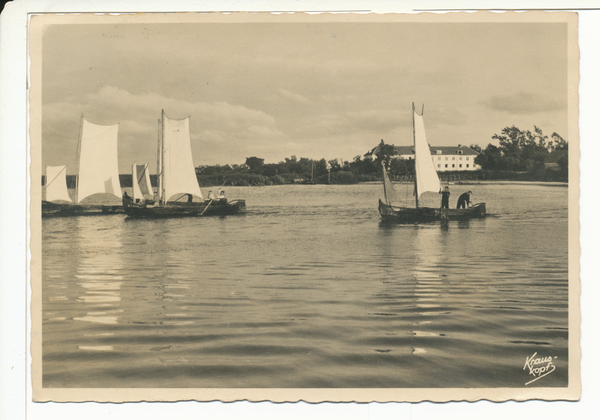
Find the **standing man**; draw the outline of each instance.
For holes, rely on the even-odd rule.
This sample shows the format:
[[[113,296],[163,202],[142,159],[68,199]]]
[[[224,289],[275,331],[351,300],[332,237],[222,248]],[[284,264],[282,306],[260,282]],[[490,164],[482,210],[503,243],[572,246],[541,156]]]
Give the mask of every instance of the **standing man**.
[[[449,209],[449,201],[450,191],[448,186],[446,186],[443,191],[440,189],[439,193],[442,194],[441,208]]]
[[[457,209],[461,208],[472,207],[471,198],[472,191],[468,191],[467,193],[463,193],[459,198],[457,204]]]

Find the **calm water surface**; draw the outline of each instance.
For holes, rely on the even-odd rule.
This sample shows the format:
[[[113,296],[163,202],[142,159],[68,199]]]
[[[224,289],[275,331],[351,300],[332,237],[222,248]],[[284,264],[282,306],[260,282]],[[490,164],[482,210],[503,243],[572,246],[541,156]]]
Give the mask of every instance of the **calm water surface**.
[[[246,198],[248,214],[223,218],[193,218],[158,220],[133,220],[121,215],[94,217],[53,218],[43,219],[43,387],[491,387],[520,387],[533,378],[523,369],[527,356],[552,356],[556,371],[528,386],[567,386],[568,296],[567,187],[527,185],[451,185],[451,204],[467,189],[474,190],[474,202],[486,202],[491,216],[482,220],[414,225],[381,224],[376,203],[383,190],[379,183],[348,186],[303,185],[226,188],[229,198]],[[432,197],[425,205],[439,206],[439,197]],[[400,187],[408,202],[413,198]]]

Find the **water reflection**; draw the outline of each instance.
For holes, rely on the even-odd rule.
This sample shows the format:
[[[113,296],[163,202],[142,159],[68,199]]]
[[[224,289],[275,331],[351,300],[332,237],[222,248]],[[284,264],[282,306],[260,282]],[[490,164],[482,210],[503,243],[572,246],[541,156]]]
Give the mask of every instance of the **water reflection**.
[[[105,325],[116,325],[123,312],[121,308],[121,290],[123,283],[123,263],[120,256],[122,245],[121,237],[122,233],[121,219],[115,218],[113,223],[107,226],[104,220],[101,225],[98,218],[80,217],[75,219],[80,256],[75,276],[77,285],[80,291],[76,301],[82,304],[85,314],[81,316],[73,316],[74,321]],[[106,351],[115,350],[113,345],[86,345],[90,343],[83,343],[77,347],[81,350]],[[100,334],[105,337],[115,333],[105,333]]]
[[[444,282],[442,263],[447,258],[445,254],[449,233],[446,222],[438,226],[417,227],[414,244],[414,250],[415,254],[414,263],[410,271],[415,280],[414,284],[413,297],[416,309],[415,315],[421,319],[413,321],[411,332],[413,336],[425,339],[415,341],[415,345],[422,347],[412,347],[412,354],[426,354],[431,346],[438,347],[442,344],[432,338],[444,337],[446,335],[435,330],[439,323],[434,318],[447,313],[443,310],[440,297]]]
[[[437,387],[524,386],[514,362],[543,346],[560,350],[559,360],[567,361],[567,220],[503,217],[457,222],[409,225],[381,224],[375,206],[364,199],[374,185],[313,188],[278,187],[246,189],[265,213],[249,213],[247,217],[219,219],[138,220],[119,217],[46,219],[43,223],[44,387],[270,387]],[[512,198],[514,187],[503,187]],[[492,372],[481,376],[481,365]],[[565,377],[555,383],[566,385]],[[556,373],[566,372],[564,364]]]

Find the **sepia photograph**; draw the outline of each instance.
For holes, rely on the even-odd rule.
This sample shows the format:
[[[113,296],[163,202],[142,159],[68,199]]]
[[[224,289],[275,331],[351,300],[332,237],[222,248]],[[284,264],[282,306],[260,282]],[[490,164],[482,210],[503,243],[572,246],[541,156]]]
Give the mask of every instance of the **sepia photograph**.
[[[579,219],[579,80],[578,15],[572,12],[478,13],[440,14],[291,14],[243,13],[35,14],[29,18],[30,83],[32,363],[34,401],[346,401],[367,402],[576,400],[580,398]]]

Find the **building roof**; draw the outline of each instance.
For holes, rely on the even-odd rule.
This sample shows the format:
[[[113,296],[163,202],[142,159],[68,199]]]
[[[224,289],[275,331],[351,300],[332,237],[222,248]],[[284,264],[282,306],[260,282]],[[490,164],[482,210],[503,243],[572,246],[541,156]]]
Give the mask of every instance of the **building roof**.
[[[436,155],[438,150],[441,150],[441,155],[471,155],[476,156],[480,153],[476,151],[467,146],[463,145],[456,146],[430,146],[430,150],[432,155]],[[397,155],[414,155],[414,146],[396,146],[392,145]],[[365,154],[365,156],[370,156],[374,155],[378,151],[379,145],[370,151]]]

